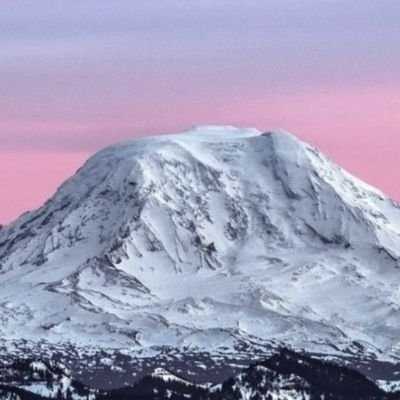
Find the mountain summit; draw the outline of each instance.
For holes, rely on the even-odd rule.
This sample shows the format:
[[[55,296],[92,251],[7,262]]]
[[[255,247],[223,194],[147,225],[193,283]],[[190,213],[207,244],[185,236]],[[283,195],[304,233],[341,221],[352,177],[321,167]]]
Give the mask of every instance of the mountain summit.
[[[232,351],[243,345],[287,344],[314,352],[329,354],[370,354],[381,357],[396,356],[400,334],[400,293],[398,289],[400,245],[400,210],[397,204],[347,173],[314,148],[283,131],[263,133],[253,129],[208,126],[195,128],[181,134],[152,137],[117,144],[97,153],[38,210],[27,213],[0,231],[0,334],[12,341],[25,340],[56,345],[95,346],[142,351],[164,346],[208,351]]]

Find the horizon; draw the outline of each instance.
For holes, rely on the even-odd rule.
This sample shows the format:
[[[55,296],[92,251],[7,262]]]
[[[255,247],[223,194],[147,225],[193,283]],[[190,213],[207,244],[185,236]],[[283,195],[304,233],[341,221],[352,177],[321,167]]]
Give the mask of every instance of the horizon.
[[[180,131],[193,125],[224,124],[254,127],[262,131],[279,126],[318,148],[337,164],[396,200],[400,200],[400,158],[396,155],[400,144],[400,81],[399,2],[395,0],[346,2],[342,0],[322,1],[317,0],[255,1],[250,4],[243,1],[201,2],[170,0],[139,4],[121,0],[110,3],[104,0],[84,0],[78,4],[59,0],[39,0],[34,3],[20,0],[1,3],[0,24],[2,28],[0,54],[1,85],[0,94],[0,155],[3,165],[0,171],[0,184],[3,190],[0,200],[0,224],[7,224],[24,212],[40,207],[64,181],[76,171],[91,154],[115,142],[158,133]]]

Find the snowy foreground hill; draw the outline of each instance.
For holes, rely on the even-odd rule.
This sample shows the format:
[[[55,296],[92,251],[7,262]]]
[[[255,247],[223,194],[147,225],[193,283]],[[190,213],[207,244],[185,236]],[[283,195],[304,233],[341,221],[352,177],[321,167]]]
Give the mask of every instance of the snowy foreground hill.
[[[256,130],[212,126],[196,128],[181,134],[152,137],[114,145],[96,154],[40,209],[23,215],[13,223],[0,229],[0,346],[2,357],[21,355],[55,357],[77,368],[77,374],[87,383],[100,382],[104,386],[111,387],[131,382],[132,375],[163,364],[180,372],[189,371],[192,378],[205,381],[238,370],[256,358],[261,359],[274,348],[285,345],[327,358],[340,359],[366,369],[375,379],[384,370],[394,376],[395,364],[400,354],[400,205],[347,173],[314,148],[283,131],[261,133]],[[379,364],[379,373],[370,370],[374,362]]]

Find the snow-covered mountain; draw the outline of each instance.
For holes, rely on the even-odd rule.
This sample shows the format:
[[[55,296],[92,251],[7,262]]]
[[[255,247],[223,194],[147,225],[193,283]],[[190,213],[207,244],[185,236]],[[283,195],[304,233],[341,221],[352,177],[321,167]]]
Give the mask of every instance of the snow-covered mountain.
[[[154,346],[224,353],[247,345],[257,346],[286,344],[316,353],[371,356],[386,359],[398,356],[400,332],[400,262],[400,205],[347,173],[314,148],[283,131],[263,133],[253,129],[206,126],[175,135],[165,135],[117,144],[96,154],[39,210],[22,215],[17,221],[0,229],[0,334],[9,343],[24,340],[48,345],[122,349],[130,355],[151,350]]]

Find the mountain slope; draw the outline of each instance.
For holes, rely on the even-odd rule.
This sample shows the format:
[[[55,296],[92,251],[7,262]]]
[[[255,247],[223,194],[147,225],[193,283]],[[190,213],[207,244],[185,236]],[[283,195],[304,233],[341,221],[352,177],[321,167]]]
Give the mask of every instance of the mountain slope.
[[[261,346],[283,342],[318,353],[396,357],[400,330],[399,297],[400,210],[398,205],[379,192],[348,174],[315,149],[283,131],[262,134],[256,130],[227,127],[199,127],[182,134],[153,137],[115,145],[96,154],[39,210],[24,214],[17,221],[0,229],[0,334],[12,340],[45,341],[49,343],[127,349],[133,354],[159,346],[200,349],[210,352],[234,352],[241,346]]]

